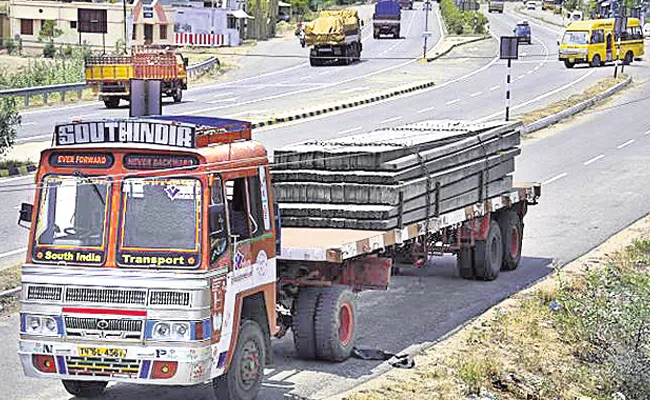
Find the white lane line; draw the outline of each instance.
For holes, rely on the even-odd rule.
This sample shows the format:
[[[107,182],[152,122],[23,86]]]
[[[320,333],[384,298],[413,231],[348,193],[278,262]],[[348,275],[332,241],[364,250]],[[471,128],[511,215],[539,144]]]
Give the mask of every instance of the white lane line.
[[[343,94],[347,94],[359,91],[364,91],[369,89],[369,87],[356,87],[358,88],[353,88],[341,91],[340,93]]]
[[[490,87],[489,90],[492,91],[493,91],[499,88],[500,86],[498,85],[497,85]]]
[[[482,94],[484,92],[480,91],[472,94],[470,94],[470,97],[476,97]]]
[[[401,116],[397,116],[399,117],[395,117],[384,120],[380,122],[380,124],[384,124],[397,121],[402,119],[403,117]]]
[[[531,70],[526,73],[529,75],[533,73],[533,70]]]
[[[45,134],[47,135],[42,135],[29,137],[25,138],[20,138],[15,140],[15,143],[19,143],[23,142],[30,141],[38,139],[51,138],[52,136],[52,134]]]
[[[227,98],[214,100],[207,102],[210,104],[229,103],[235,102],[240,98],[238,97],[233,97],[231,98]]]
[[[626,142],[621,144],[622,145],[617,146],[617,149],[621,149],[635,142],[635,139],[631,139]]]
[[[519,75],[517,78],[517,79],[521,79],[525,77],[525,75],[521,74],[523,75]]]
[[[20,176],[9,178],[4,178],[0,179],[0,185],[2,184],[20,180],[28,179],[32,181],[33,181],[33,177],[30,175],[22,175],[24,176]]]
[[[537,66],[535,67],[534,68],[535,71],[539,70],[539,66]]]
[[[649,130],[645,132],[644,135],[650,135],[650,130]]]
[[[452,100],[445,103],[446,105],[450,105],[460,102],[460,99],[454,99],[456,100]]]
[[[250,110],[232,114],[230,114],[227,116],[231,118],[233,117],[237,117],[254,113],[258,114],[262,114],[267,112],[270,110],[266,109],[261,109],[257,110]]]
[[[567,173],[562,173],[542,183],[542,185],[546,185],[556,181],[567,176],[569,174]]]
[[[602,153],[601,155],[594,157],[590,159],[589,160],[584,162],[583,165],[587,166],[588,165],[605,157],[604,153],[603,155]]]
[[[433,105],[432,107],[428,107],[420,110],[416,112],[419,113],[417,114],[428,112],[434,110],[435,108]]]
[[[0,253],[0,259],[8,257],[22,253],[26,251],[28,249],[25,247],[23,248],[22,248],[11,251],[4,253]]]
[[[219,93],[213,96],[215,98],[223,97],[228,96],[233,94],[233,92],[221,92],[223,93]]]
[[[332,73],[333,70],[328,70],[330,71],[325,71],[318,74],[319,75],[324,75]]]
[[[358,131],[362,130],[362,127],[356,127],[354,128],[353,128],[336,133],[339,135],[342,135]]]
[[[24,122],[26,123],[21,123],[21,126],[27,126],[36,125],[36,122]]]
[[[307,76],[306,76],[299,78],[300,81],[309,79],[313,76],[309,75]]]

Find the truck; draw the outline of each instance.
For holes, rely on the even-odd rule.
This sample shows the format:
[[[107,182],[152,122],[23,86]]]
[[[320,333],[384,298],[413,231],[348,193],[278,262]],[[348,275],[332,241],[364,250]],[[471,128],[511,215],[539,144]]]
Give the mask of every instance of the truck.
[[[399,0],[398,2],[399,6],[403,9],[413,10],[413,0]]]
[[[490,0],[489,3],[488,8],[488,12],[490,13],[494,12],[503,13],[504,11],[504,1],[502,0]]]
[[[187,70],[188,60],[179,53],[166,49],[138,49],[131,55],[93,55],[85,58],[85,79],[93,91],[105,105],[109,109],[118,108],[121,100],[130,101],[130,79],[149,79],[162,81],[162,94],[171,97],[175,103],[182,101],[182,92],[187,89]]]
[[[395,1],[391,0],[384,0],[386,1],[381,1],[375,4],[375,10],[373,16],[373,36],[376,40],[382,35],[392,35],[392,37],[398,39],[400,35],[401,6]]]
[[[318,18],[306,24],[304,29],[306,45],[311,46],[310,53],[310,66],[316,66],[328,65],[336,62],[341,65],[348,65],[360,59],[362,49],[361,34],[361,24],[357,10],[350,9],[334,10],[322,11]]]
[[[520,261],[524,214],[540,197],[540,185],[526,183],[499,194],[487,195],[472,206],[433,215],[426,220],[385,231],[320,228],[283,228],[275,198],[270,164],[263,144],[251,140],[250,122],[197,116],[152,116],[148,117],[73,121],[55,126],[52,147],[42,151],[36,177],[35,203],[22,203],[18,223],[31,229],[26,261],[22,269],[19,357],[26,376],[61,380],[70,395],[81,397],[99,396],[111,381],[135,384],[189,386],[211,381],[217,400],[254,399],[261,387],[264,367],[272,361],[271,339],[291,332],[300,358],[339,362],[349,357],[355,344],[358,311],[354,291],[388,289],[395,257],[422,244],[441,242],[458,254],[461,276],[468,279],[494,280],[500,269],[515,269]]]

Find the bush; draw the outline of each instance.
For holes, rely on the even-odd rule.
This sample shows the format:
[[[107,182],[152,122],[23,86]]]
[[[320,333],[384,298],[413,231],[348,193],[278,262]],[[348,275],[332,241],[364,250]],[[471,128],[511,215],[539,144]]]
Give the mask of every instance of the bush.
[[[460,11],[453,0],[441,0],[440,5],[441,14],[448,31],[457,35],[461,35],[465,33],[474,34],[485,34],[487,31],[487,26],[488,20],[482,13],[474,11]]]
[[[17,135],[17,128],[21,121],[21,117],[17,110],[17,102],[15,97],[4,97],[0,99],[0,156],[4,155],[13,145]]]
[[[68,58],[72,57],[73,55],[74,50],[72,46],[71,45],[67,45],[64,47],[65,46],[61,46],[59,51],[61,56],[61,57]]]
[[[17,49],[17,45],[15,41],[11,38],[6,38],[3,40],[2,47],[6,49],[9,54],[13,54]]]
[[[44,46],[42,51],[43,57],[48,58],[53,58],[56,54],[56,49],[54,43],[50,41]]]

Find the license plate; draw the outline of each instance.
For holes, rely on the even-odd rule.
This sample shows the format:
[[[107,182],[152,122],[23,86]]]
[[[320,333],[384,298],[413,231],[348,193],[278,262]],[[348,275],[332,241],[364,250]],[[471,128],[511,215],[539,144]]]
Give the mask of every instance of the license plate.
[[[103,357],[118,358],[122,358],[126,356],[126,350],[121,348],[114,348],[92,347],[78,347],[78,352],[80,357]]]

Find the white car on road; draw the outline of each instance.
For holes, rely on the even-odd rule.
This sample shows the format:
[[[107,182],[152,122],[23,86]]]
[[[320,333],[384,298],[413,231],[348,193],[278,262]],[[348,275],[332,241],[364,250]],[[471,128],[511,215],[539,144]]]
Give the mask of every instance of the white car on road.
[[[526,1],[526,6],[527,10],[535,10],[537,7],[537,2],[535,1],[528,1],[527,3]]]
[[[650,38],[650,22],[645,24],[643,29],[644,37],[649,38]]]

